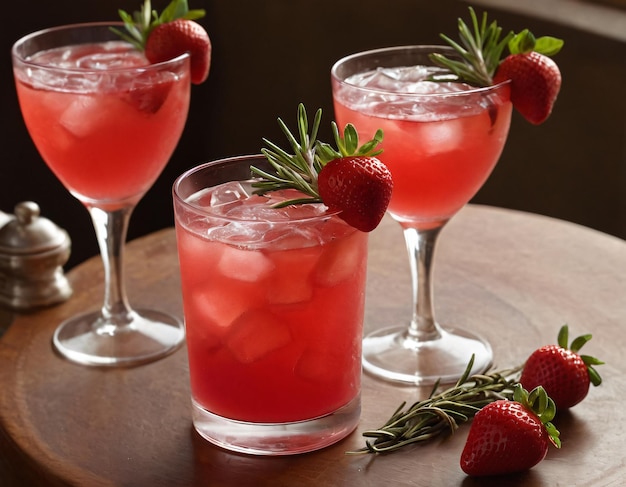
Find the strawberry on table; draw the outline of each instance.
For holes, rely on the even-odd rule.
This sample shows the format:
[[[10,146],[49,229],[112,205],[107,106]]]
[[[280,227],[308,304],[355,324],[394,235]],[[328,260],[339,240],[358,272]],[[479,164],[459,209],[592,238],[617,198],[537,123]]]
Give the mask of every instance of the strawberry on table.
[[[536,125],[543,123],[549,116],[560,90],[562,80],[560,71],[556,63],[549,57],[558,53],[564,44],[562,40],[547,36],[537,38],[527,29],[517,34],[510,32],[502,38],[502,30],[495,21],[488,23],[486,12],[480,23],[474,11],[471,7],[470,12],[474,29],[472,33],[466,24],[459,18],[459,35],[460,39],[458,43],[444,35],[440,36],[456,50],[460,58],[454,59],[435,53],[430,57],[435,63],[449,70],[460,80],[475,86],[482,87],[509,81],[511,85],[511,101],[516,110],[529,122]],[[511,54],[503,58],[503,53],[506,46]]]
[[[471,476],[486,476],[506,474],[524,471],[533,467],[545,458],[550,444],[560,448],[559,432],[550,421],[554,418],[556,410],[554,403],[540,386],[529,393],[518,384],[515,389],[513,400],[498,400],[483,407],[474,417],[460,460],[460,466],[465,473]]]
[[[204,82],[208,77],[210,66],[212,48],[210,39],[205,29],[195,21],[205,15],[205,10],[189,10],[187,0],[173,0],[159,16],[156,11],[152,10],[150,0],[145,0],[141,10],[131,15],[122,10],[118,11],[124,23],[127,33],[117,30],[120,36],[144,52],[147,59],[152,63],[164,62],[186,53],[190,55],[190,63],[191,83],[198,84]]]
[[[543,346],[532,353],[525,363],[520,380],[521,384],[527,389],[542,386],[553,400],[559,410],[570,408],[582,401],[587,395],[591,384],[598,386],[603,380],[593,366],[603,364],[603,362],[593,357],[586,355],[579,355],[579,350],[593,337],[589,334],[576,337],[568,347],[568,326],[564,325],[559,331],[557,344]]]
[[[253,184],[258,194],[289,188],[295,188],[304,194],[301,199],[283,202],[280,206],[308,203],[324,203],[330,210],[339,212],[338,216],[352,226],[364,232],[369,232],[377,227],[384,215],[391,197],[393,183],[390,171],[376,156],[382,151],[375,149],[382,140],[382,131],[378,131],[372,140],[360,146],[356,129],[350,123],[346,126],[342,137],[334,121],[332,127],[338,150],[327,144],[315,141],[321,119],[321,110],[317,111],[310,135],[305,107],[300,103],[298,113],[299,143],[280,118],[279,124],[287,137],[295,154],[290,154],[273,143],[265,140],[270,149],[263,149],[264,154],[275,171],[272,175],[253,166],[252,171],[262,179]]]

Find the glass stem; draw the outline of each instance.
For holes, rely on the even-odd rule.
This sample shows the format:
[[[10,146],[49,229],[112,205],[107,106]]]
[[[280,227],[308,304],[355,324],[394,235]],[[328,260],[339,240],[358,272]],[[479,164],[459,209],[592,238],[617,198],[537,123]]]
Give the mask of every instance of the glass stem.
[[[435,320],[433,294],[433,262],[437,238],[445,222],[435,227],[426,229],[419,229],[408,227],[404,227],[404,235],[410,263],[413,297],[413,315],[408,332],[407,339],[414,341],[420,341],[433,340],[441,337],[441,330]]]
[[[133,322],[133,312],[127,300],[124,278],[123,254],[130,216],[134,208],[133,206],[126,206],[115,210],[109,211],[94,207],[87,207],[93,222],[103,263],[105,278],[104,301],[96,331],[101,334],[107,334],[112,335],[122,330]]]

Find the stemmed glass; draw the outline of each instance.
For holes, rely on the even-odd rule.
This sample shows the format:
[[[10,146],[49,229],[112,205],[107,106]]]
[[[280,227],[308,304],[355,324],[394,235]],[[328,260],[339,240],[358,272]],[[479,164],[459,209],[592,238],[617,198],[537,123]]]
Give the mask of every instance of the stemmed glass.
[[[184,340],[184,328],[180,319],[159,311],[132,309],[127,299],[123,271],[123,251],[130,217],[134,207],[155,181],[167,163],[179,140],[187,118],[190,93],[189,57],[184,55],[163,63],[150,65],[141,54],[119,38],[111,29],[122,27],[117,23],[87,23],[52,28],[30,34],[17,41],[12,48],[13,69],[20,106],[27,128],[41,156],[67,189],[86,207],[92,219],[104,266],[105,281],[104,302],[100,310],[73,317],[62,323],[54,332],[53,345],[64,357],[81,364],[112,366],[132,365],[152,361],[174,351]]]
[[[387,164],[393,175],[394,189],[388,212],[402,227],[409,256],[413,293],[413,314],[410,323],[377,330],[363,339],[363,364],[366,371],[392,381],[422,385],[458,380],[474,356],[472,372],[482,372],[492,364],[492,351],[488,342],[478,335],[469,331],[441,326],[435,318],[433,296],[433,261],[437,239],[443,227],[477,192],[488,177],[499,158],[507,137],[512,109],[508,83],[482,88],[449,83],[443,70],[433,66],[428,54],[438,52],[454,58],[454,50],[441,46],[401,46],[358,53],[343,58],[332,67],[331,78],[336,119],[340,127],[352,122],[365,141],[379,128],[384,130],[383,152],[379,157]]]

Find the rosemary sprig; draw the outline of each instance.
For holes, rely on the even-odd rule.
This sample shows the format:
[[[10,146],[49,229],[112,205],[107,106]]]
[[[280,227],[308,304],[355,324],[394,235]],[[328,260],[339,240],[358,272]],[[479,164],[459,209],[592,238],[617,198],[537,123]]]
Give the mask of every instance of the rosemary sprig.
[[[502,39],[502,30],[495,20],[488,24],[487,13],[483,13],[480,23],[473,8],[469,7],[472,24],[472,31],[462,19],[458,19],[459,43],[453,40],[445,34],[441,34],[441,38],[447,42],[460,56],[461,60],[450,59],[439,53],[435,53],[430,56],[432,61],[442,67],[449,69],[461,80],[476,86],[489,86],[493,84],[492,79],[501,59],[503,51],[514,34],[510,31]]]
[[[464,373],[454,386],[438,393],[439,383],[435,385],[428,399],[417,402],[405,409],[406,402],[402,403],[382,427],[364,432],[363,437],[375,439],[371,441],[366,441],[365,447],[355,451],[349,451],[348,454],[376,453],[386,453],[394,451],[411,444],[427,441],[444,433],[454,433],[459,426],[469,420],[484,406],[499,399],[513,399],[515,386],[518,382],[518,375],[523,366],[506,370],[470,375],[474,360],[473,355]]]
[[[292,154],[267,139],[262,139],[267,146],[261,150],[274,171],[273,173],[252,166],[250,171],[260,179],[252,184],[255,194],[263,195],[268,192],[284,189],[295,189],[303,193],[303,197],[282,202],[276,205],[276,207],[307,203],[321,203],[317,182],[318,175],[326,164],[335,158],[349,156],[375,156],[381,153],[376,147],[383,139],[382,130],[378,130],[373,139],[360,146],[357,132],[353,124],[347,124],[342,135],[335,122],[330,123],[337,148],[317,140],[323,110],[317,109],[310,131],[308,118],[304,104],[299,104],[298,109],[298,138],[294,136],[285,123],[279,117],[278,122],[289,143]]]

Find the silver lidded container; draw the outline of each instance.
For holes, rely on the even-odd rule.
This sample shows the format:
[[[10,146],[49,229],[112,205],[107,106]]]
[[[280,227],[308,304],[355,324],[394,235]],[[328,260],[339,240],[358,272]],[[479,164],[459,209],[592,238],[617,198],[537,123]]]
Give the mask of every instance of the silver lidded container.
[[[66,300],[73,292],[63,272],[63,267],[70,256],[71,242],[68,234],[49,220],[40,216],[40,208],[35,202],[23,202],[16,204],[14,216],[0,212],[0,305],[15,310],[25,310],[52,305]]]

